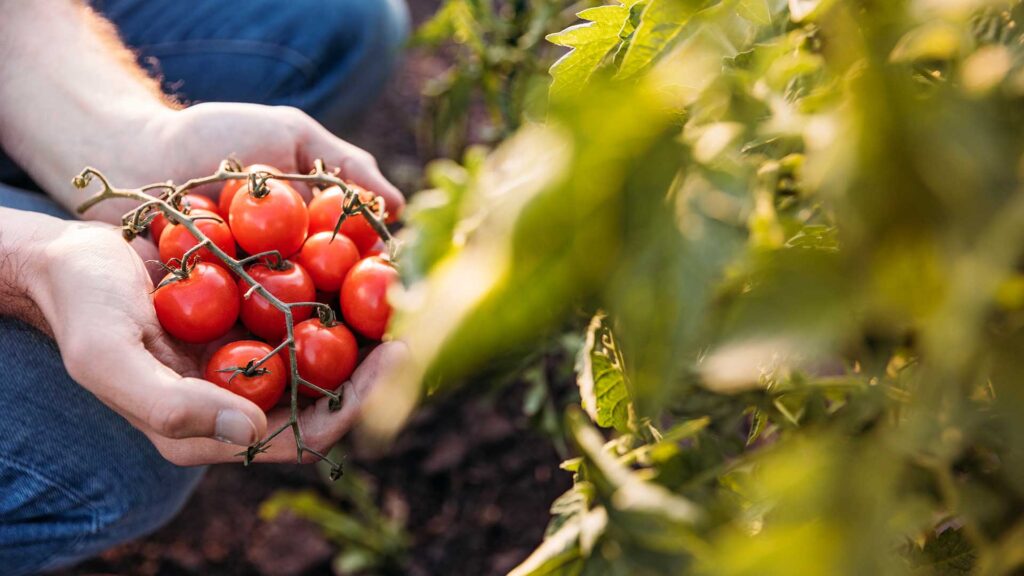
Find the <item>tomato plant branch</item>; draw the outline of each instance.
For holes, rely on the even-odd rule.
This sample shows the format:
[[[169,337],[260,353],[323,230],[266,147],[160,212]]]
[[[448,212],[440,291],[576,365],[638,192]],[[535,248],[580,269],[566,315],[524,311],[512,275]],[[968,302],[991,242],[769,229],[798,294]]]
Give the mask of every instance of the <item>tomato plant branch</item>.
[[[361,214],[384,241],[391,256],[396,254],[397,244],[385,225],[386,212],[383,198],[379,197],[367,202],[341,179],[326,170],[323,162],[317,159],[312,174],[275,174],[268,172],[245,173],[236,161],[223,160],[213,175],[189,180],[176,187],[172,182],[156,183],[133,189],[116,189],[99,170],[88,167],[72,180],[75,188],[84,189],[94,180],[100,182],[103,188],[80,205],[77,210],[81,215],[102,201],[118,198],[140,201],[140,205],[125,214],[122,220],[123,234],[126,240],[131,240],[146,229],[160,212],[170,221],[183,226],[198,242],[182,256],[171,282],[187,277],[194,256],[202,249],[208,250],[232,272],[251,286],[245,297],[258,294],[284,315],[287,335],[284,341],[265,357],[250,365],[256,370],[272,356],[287,348],[290,371],[290,417],[282,426],[239,454],[247,465],[260,453],[264,452],[271,441],[286,429],[292,427],[295,438],[298,462],[307,453],[330,463],[332,478],[341,477],[341,465],[304,443],[299,422],[298,386],[305,386],[329,398],[329,407],[333,412],[341,408],[342,392],[326,390],[302,378],[299,374],[295,347],[293,306],[316,307],[320,321],[328,325],[334,322],[334,313],[326,304],[315,302],[285,303],[253,278],[245,269],[246,265],[270,258],[279,264],[285,261],[279,251],[269,251],[237,259],[229,255],[207,237],[195,224],[196,218],[187,214],[181,202],[190,190],[206,185],[233,180],[249,179],[249,194],[265,194],[266,181],[272,179],[303,182],[314,185],[339,187],[343,193],[342,215],[336,227],[335,232],[346,217]]]

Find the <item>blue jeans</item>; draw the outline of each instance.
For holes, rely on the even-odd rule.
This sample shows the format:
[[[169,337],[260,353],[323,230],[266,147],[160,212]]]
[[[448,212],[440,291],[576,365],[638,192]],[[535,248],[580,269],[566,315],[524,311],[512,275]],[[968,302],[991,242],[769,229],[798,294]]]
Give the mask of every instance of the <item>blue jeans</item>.
[[[36,573],[69,565],[123,541],[149,533],[169,520],[182,506],[203,473],[203,468],[180,468],[165,461],[145,437],[68,377],[54,342],[16,319],[0,317],[0,356],[4,365],[0,382],[0,574],[11,576]],[[97,0],[92,3],[117,25],[125,41],[139,52],[141,62],[159,69],[165,88],[186,101],[247,101],[298,106],[335,130],[343,129],[377,94],[393,66],[408,29],[408,15],[402,0],[193,0],[186,2],[147,0]],[[0,184],[0,206],[72,217],[45,196]]]

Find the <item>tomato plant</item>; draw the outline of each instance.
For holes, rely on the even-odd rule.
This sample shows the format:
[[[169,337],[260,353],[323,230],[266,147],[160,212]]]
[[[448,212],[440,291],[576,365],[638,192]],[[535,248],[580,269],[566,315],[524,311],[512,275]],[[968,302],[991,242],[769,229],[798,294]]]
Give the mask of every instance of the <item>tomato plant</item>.
[[[347,380],[354,370],[358,360],[358,345],[352,333],[341,323],[325,324],[318,318],[313,318],[295,325],[294,331],[298,375],[307,381],[328,391],[335,391]],[[317,398],[323,396],[320,392],[301,385],[298,390],[305,396]],[[287,356],[287,350],[280,353]]]
[[[199,262],[182,278],[176,274],[186,274],[181,272],[168,274],[160,287],[152,294],[157,317],[161,325],[172,336],[189,343],[203,343],[212,341],[225,335],[234,325],[239,315],[239,292],[230,274],[221,267],[210,263]]]
[[[283,394],[288,376],[286,367],[287,363],[277,354],[271,354],[273,348],[262,341],[244,340],[229,343],[217,350],[208,362],[205,371],[205,379],[251,401],[263,410],[268,411],[275,406]]]
[[[1024,441],[1021,349],[1024,344],[1024,116],[1020,115],[1024,2],[838,2],[822,0],[648,1],[578,3],[578,22],[546,38],[566,50],[552,66],[543,122],[529,122],[492,151],[469,149],[461,162],[440,160],[427,169],[431,190],[410,205],[402,256],[405,285],[390,332],[419,355],[423,367],[398,376],[389,410],[365,415],[388,436],[400,425],[392,410],[438,390],[473,383],[505,366],[529,365],[521,377],[534,408],[551,413],[549,432],[567,448],[563,467],[574,486],[554,502],[546,537],[512,574],[689,574],[734,576],[760,574],[1014,574],[1024,570],[1018,502],[1024,460],[1014,447]],[[450,0],[430,31],[485,59],[475,70],[486,70],[529,40],[493,47],[487,26],[497,3]],[[568,342],[578,361],[575,379],[580,401],[558,406],[554,376],[574,367],[553,368],[545,351]],[[455,85],[451,97],[465,101],[466,87]],[[479,89],[505,86],[500,77]]]
[[[198,195],[188,195],[182,201],[183,207],[187,208],[186,213],[189,213],[194,210],[205,210],[211,212],[218,213],[219,211],[216,203],[204,196]],[[162,233],[168,225],[168,221],[165,216],[161,213],[154,218],[150,225],[151,237],[155,243],[159,244]]]
[[[312,278],[301,265],[288,261],[284,261],[278,264],[257,263],[246,269],[249,275],[275,297],[288,304],[314,301],[316,294]],[[287,334],[286,318],[283,312],[276,308],[258,292],[251,293],[248,298],[244,297],[251,289],[251,285],[244,278],[238,280],[238,292],[241,296],[240,317],[243,324],[254,334],[268,341],[275,342],[282,340]],[[291,307],[294,322],[300,322],[311,316],[313,310],[309,307]]]
[[[235,240],[230,229],[221,216],[205,210],[195,210],[190,214],[196,226],[208,239],[233,258],[236,253]],[[180,260],[188,250],[196,246],[199,242],[184,225],[173,224],[166,227],[160,238],[158,247],[161,261],[169,265],[174,260]],[[207,248],[202,248],[196,252],[196,256],[202,261],[216,265],[221,266],[222,262]]]
[[[276,250],[284,257],[289,257],[300,249],[305,238],[308,225],[308,214],[302,197],[287,183],[274,179],[268,179],[265,183],[265,190],[258,193],[254,192],[236,194],[229,209],[229,224],[237,242],[246,252],[253,254]]]
[[[309,273],[317,290],[330,293],[338,292],[347,273],[360,260],[358,248],[350,239],[342,234],[335,235],[331,232],[325,231],[310,235],[296,259]]]
[[[331,187],[317,193],[309,204],[309,235],[325,231],[333,231],[344,210],[344,196],[342,190],[338,187]],[[342,224],[339,231],[353,241],[361,253],[371,248],[379,239],[377,232],[373,229],[362,214],[349,215]],[[370,202],[373,198],[373,194],[355,185],[349,185],[360,194],[361,199],[365,202]]]
[[[340,294],[340,304],[343,316],[348,324],[359,333],[368,338],[376,340],[381,339],[387,328],[392,310],[388,298],[388,290],[399,281],[398,272],[391,263],[379,257],[371,257],[362,260],[353,266],[344,280]]]

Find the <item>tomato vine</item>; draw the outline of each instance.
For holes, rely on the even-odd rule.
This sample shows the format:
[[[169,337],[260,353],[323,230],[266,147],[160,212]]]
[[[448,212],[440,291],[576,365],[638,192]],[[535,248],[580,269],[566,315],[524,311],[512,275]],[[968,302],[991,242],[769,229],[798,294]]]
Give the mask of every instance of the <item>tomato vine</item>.
[[[293,181],[326,187],[334,186],[342,191],[342,210],[332,233],[336,235],[347,218],[360,215],[385,243],[388,259],[396,259],[399,245],[386,226],[384,199],[378,196],[368,199],[326,168],[322,160],[316,160],[310,174],[288,174],[259,170],[247,172],[234,160],[228,159],[221,162],[216,172],[209,176],[191,179],[179,185],[171,183],[156,183],[132,189],[115,188],[99,170],[88,167],[72,180],[75,188],[84,189],[97,180],[103,188],[78,207],[78,213],[83,213],[98,203],[115,198],[135,200],[141,203],[122,217],[122,232],[125,239],[130,241],[146,230],[160,215],[173,225],[180,225],[198,242],[174,260],[180,264],[167,281],[174,282],[188,277],[196,254],[204,249],[251,288],[242,296],[247,299],[257,294],[285,316],[286,338],[262,358],[237,369],[245,375],[257,369],[286,349],[290,376],[290,417],[285,423],[238,454],[248,466],[278,435],[291,428],[296,442],[297,461],[301,463],[305,454],[310,454],[329,464],[331,479],[337,479],[343,473],[341,463],[305,444],[299,420],[299,388],[305,388],[329,398],[329,410],[338,412],[342,405],[342,390],[326,390],[300,376],[296,351],[294,307],[313,307],[326,327],[334,324],[334,313],[329,305],[317,302],[288,303],[277,297],[253,277],[245,266],[263,260],[283,262],[284,256],[275,250],[254,254],[238,259],[211,240],[196,223],[207,216],[194,216],[184,211],[182,205],[189,191],[204,185],[221,182],[248,180],[248,188],[254,196],[266,195],[270,180]]]

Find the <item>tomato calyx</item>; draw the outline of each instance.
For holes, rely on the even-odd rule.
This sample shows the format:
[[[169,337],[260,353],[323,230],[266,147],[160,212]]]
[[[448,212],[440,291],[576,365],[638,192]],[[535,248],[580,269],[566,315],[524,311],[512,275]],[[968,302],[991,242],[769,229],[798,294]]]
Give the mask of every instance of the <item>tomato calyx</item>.
[[[158,260],[147,260],[146,263],[157,263],[168,275],[155,287],[154,291],[170,284],[188,279],[193,271],[200,261],[198,258],[188,258],[189,262],[183,262],[178,259],[174,259],[166,264]],[[171,262],[177,262],[177,266],[171,265]]]
[[[336,315],[330,306],[317,306],[316,311],[318,319],[323,326],[329,328],[338,324]]]
[[[273,173],[262,171],[249,173],[248,194],[254,198],[262,198],[266,196],[271,192],[267,185],[267,181],[274,178]]]
[[[216,371],[222,373],[232,373],[228,380],[230,382],[239,375],[250,378],[265,375],[270,373],[269,369],[261,367],[262,361],[251,360],[244,366],[227,367]]]
[[[269,254],[263,255],[251,264],[250,267],[263,266],[274,271],[287,271],[294,268],[294,263],[287,259],[282,257],[280,253],[275,251],[275,252]]]
[[[346,189],[345,198],[342,203],[342,210],[338,220],[334,227],[332,235],[332,240],[339,234],[342,226],[348,218],[363,215],[365,216],[364,212],[369,212],[383,222],[386,218],[386,212],[384,211],[381,197],[375,195],[372,199],[367,202],[361,198],[359,193],[356,193],[350,189]]]

